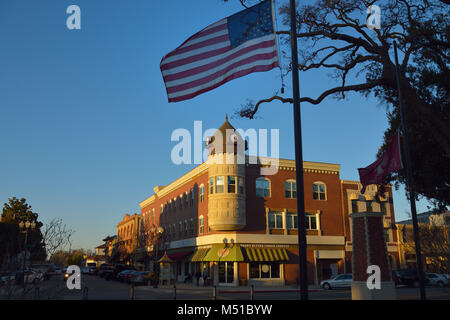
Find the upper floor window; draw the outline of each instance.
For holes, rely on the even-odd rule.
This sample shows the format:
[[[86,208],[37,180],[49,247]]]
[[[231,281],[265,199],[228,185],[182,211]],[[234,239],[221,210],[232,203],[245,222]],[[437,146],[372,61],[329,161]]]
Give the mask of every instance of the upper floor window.
[[[161,215],[162,214],[164,210],[164,207],[161,203],[160,210]]]
[[[287,213],[286,218],[286,225],[287,229],[298,229],[298,218],[296,213]]]
[[[224,176],[216,176],[216,189],[215,187],[216,193],[223,193],[224,191]]]
[[[372,212],[373,210],[372,205],[372,201],[370,200],[368,201],[366,201],[366,211],[368,212]]]
[[[203,234],[204,232],[204,218],[202,214],[199,218],[199,234]]]
[[[282,213],[280,212],[269,212],[268,221],[269,219],[269,228],[272,229],[282,229],[283,227],[282,217]]]
[[[351,200],[352,208],[352,213],[356,213],[359,212],[358,205],[358,200]]]
[[[191,208],[194,204],[194,189],[191,189],[190,194],[190,202]]]
[[[316,200],[326,200],[326,187],[324,183],[319,182],[315,182],[313,185],[313,199]]]
[[[306,221],[305,225],[306,229],[311,230],[317,230],[317,219],[316,215],[306,214]]]
[[[242,177],[238,177],[238,191],[240,194],[244,194],[244,178]]]
[[[210,178],[209,181],[209,194],[213,194],[214,192],[214,178]]]
[[[204,185],[202,185],[204,184],[200,185],[200,202],[203,202],[204,200]]]
[[[285,194],[286,198],[294,199],[297,195],[296,188],[296,181],[292,180],[289,180],[285,182]]]
[[[234,176],[228,176],[228,193],[236,193],[236,177]]]
[[[380,208],[381,212],[385,215],[387,215],[387,207],[386,202],[380,202]]]
[[[181,220],[179,223],[179,232],[180,238],[182,236],[183,230],[183,223]]]
[[[270,197],[270,180],[269,180],[265,178],[261,177],[256,179],[256,196],[261,197]]]
[[[188,200],[189,196],[187,192],[185,192],[185,207],[186,209],[189,205],[189,198]]]

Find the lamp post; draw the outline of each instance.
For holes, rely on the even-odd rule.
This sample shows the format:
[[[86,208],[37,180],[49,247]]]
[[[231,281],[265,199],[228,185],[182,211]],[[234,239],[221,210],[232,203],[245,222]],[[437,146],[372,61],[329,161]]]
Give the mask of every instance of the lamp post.
[[[155,281],[154,288],[158,288],[159,276],[159,266],[157,263],[158,256],[159,242],[160,238],[164,231],[164,228],[160,226],[161,227],[155,228],[153,225],[150,230],[154,246],[156,245],[155,258],[154,257],[155,263],[155,273],[156,277]]]
[[[27,249],[28,236],[28,232],[29,228],[31,230],[35,228],[37,223],[33,222],[26,221],[25,223],[20,221],[19,226],[20,230],[25,233],[24,251],[24,255],[22,261],[23,284],[23,291],[25,292],[26,279],[25,270],[26,263]]]

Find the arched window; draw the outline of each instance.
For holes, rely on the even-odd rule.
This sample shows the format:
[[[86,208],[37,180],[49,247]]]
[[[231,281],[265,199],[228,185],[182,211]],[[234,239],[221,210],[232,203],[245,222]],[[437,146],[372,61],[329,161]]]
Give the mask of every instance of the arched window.
[[[190,192],[190,202],[191,208],[194,204],[194,189],[192,188]]]
[[[202,214],[199,218],[199,234],[203,234],[204,232],[204,217]]]
[[[293,199],[297,197],[296,185],[296,181],[294,180],[287,180],[285,183],[285,194],[286,198]]]
[[[270,197],[270,180],[266,178],[262,177],[256,179],[256,196],[261,197]]]
[[[211,177],[209,180],[209,194],[213,194],[214,192],[214,178]]]
[[[202,185],[204,184],[200,185],[200,202],[203,202],[204,200],[204,185]]]
[[[325,183],[321,182],[314,182],[312,188],[313,186],[313,199],[316,200],[326,200],[326,187]]]

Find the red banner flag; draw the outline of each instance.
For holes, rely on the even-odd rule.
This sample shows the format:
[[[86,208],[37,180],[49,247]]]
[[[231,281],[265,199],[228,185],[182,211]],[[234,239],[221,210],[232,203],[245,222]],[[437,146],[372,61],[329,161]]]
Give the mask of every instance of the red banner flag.
[[[397,131],[383,155],[370,165],[365,168],[358,168],[360,179],[363,186],[361,193],[364,194],[367,186],[371,184],[381,184],[384,177],[393,172],[403,169],[400,150],[400,137],[398,129]]]

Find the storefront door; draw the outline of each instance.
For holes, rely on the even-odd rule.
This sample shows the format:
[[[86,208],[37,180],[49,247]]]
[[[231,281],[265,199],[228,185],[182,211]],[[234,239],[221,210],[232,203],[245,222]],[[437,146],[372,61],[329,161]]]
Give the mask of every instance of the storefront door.
[[[234,262],[219,262],[218,264],[219,278],[219,284],[233,284],[234,280]]]

